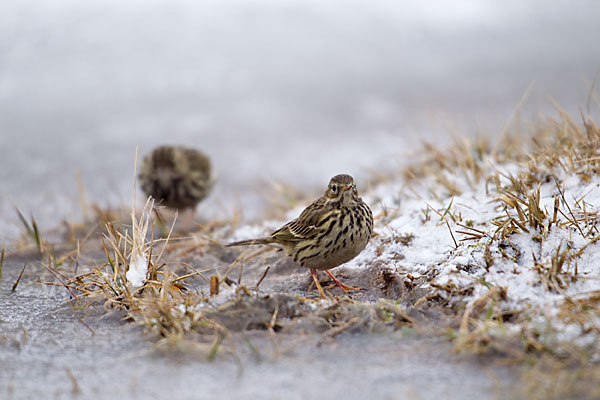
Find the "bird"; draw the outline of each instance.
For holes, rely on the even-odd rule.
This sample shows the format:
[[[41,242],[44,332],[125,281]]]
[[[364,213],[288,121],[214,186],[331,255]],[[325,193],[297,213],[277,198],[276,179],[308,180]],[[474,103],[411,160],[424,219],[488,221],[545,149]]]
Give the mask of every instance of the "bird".
[[[311,275],[322,298],[326,298],[324,291],[317,278],[317,270],[325,270],[335,284],[325,288],[338,287],[343,291],[361,289],[342,284],[329,270],[349,261],[358,255],[367,245],[373,233],[373,217],[371,209],[359,196],[353,177],[347,174],[340,174],[331,178],[324,195],[305,208],[297,218],[287,223],[266,237],[239,241],[228,244],[226,247],[248,245],[268,245],[282,249],[286,254],[303,267],[310,269]]]
[[[210,160],[205,154],[198,150],[179,146],[170,146],[164,145],[156,148],[143,158],[138,176],[141,187],[145,194],[152,197],[161,204],[169,208],[180,210],[190,209],[194,210],[197,204],[208,195],[213,186],[215,178]]]

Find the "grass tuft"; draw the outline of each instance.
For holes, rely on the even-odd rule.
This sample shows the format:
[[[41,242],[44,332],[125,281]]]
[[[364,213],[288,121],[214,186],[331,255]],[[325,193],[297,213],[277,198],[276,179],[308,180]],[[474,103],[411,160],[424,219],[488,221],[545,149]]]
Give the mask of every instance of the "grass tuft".
[[[16,211],[20,220],[24,226],[28,235],[35,243],[38,249],[40,255],[44,254],[44,249],[43,244],[37,222],[33,216],[31,218],[31,225],[25,218],[18,208],[15,208]]]

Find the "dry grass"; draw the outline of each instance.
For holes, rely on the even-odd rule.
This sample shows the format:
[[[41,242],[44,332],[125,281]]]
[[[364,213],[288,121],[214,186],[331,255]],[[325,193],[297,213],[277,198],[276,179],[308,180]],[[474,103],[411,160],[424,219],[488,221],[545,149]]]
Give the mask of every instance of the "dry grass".
[[[271,293],[263,294],[257,289],[268,271],[267,267],[254,286],[248,287],[241,282],[245,265],[264,265],[266,257],[272,256],[268,248],[244,252],[231,262],[211,268],[198,269],[186,261],[191,258],[222,251],[230,231],[237,221],[218,221],[202,226],[192,237],[174,238],[169,234],[164,239],[160,233],[154,240],[158,216],[153,211],[152,202],[148,202],[143,212],[137,214],[132,210],[132,229],[123,223],[106,222],[102,230],[101,242],[105,261],[86,272],[67,278],[49,263],[45,265],[60,284],[66,287],[78,304],[96,304],[99,300],[107,308],[125,310],[127,319],[143,326],[150,335],[156,338],[158,348],[176,350],[194,348],[201,351],[209,359],[213,359],[221,348],[230,353],[235,350],[228,348],[227,337],[251,330],[262,330],[269,335],[277,333],[319,333],[331,338],[345,332],[373,332],[396,331],[417,325],[418,316],[412,316],[399,304],[385,300],[375,303],[365,303],[345,298],[323,303],[317,300],[287,294]],[[142,285],[133,285],[128,274],[134,264],[138,264],[141,258],[147,266],[146,278]],[[408,235],[397,239],[408,245],[412,238]],[[199,277],[203,280],[202,286],[192,280]]]
[[[360,332],[393,331],[415,324],[416,320],[397,304],[383,300],[375,304],[354,301],[346,298],[329,303],[287,294],[261,294],[257,289],[264,276],[260,278],[255,287],[249,288],[239,282],[233,282],[228,276],[235,267],[253,261],[261,264],[262,250],[249,255],[244,253],[234,261],[224,274],[219,274],[215,269],[199,271],[184,263],[192,272],[178,276],[166,263],[160,263],[161,256],[149,256],[147,278],[143,285],[137,288],[132,287],[127,277],[134,240],[125,233],[118,232],[109,223],[106,228],[107,233],[104,242],[107,262],[89,272],[70,279],[65,285],[77,292],[77,298],[94,302],[100,299],[107,307],[127,310],[127,318],[146,327],[148,332],[158,339],[158,346],[176,349],[186,347],[189,343],[204,344],[207,358],[212,359],[228,334],[250,330],[263,330],[267,332],[298,333],[317,332],[332,337],[346,331]],[[146,241],[146,253],[155,255],[157,246],[163,246],[160,253],[175,257],[190,252],[189,243],[173,242],[167,245],[163,239]],[[209,284],[206,291],[185,283],[194,276],[199,276]],[[221,286],[229,292],[215,302],[211,295],[219,292]]]
[[[429,146],[427,159],[406,171],[407,180],[414,186],[426,184],[433,197],[442,202],[467,190],[474,190],[484,181],[487,197],[496,204],[497,216],[491,220],[466,221],[459,215],[445,209],[444,220],[450,229],[463,236],[459,241],[485,247],[480,254],[482,263],[488,271],[497,263],[522,264],[523,237],[529,237],[532,252],[533,265],[524,266],[538,272],[538,283],[550,293],[563,294],[574,284],[584,279],[596,279],[600,277],[580,276],[578,261],[600,238],[598,212],[586,200],[585,195],[580,198],[568,198],[565,194],[565,179],[576,176],[581,183],[590,182],[600,171],[600,129],[593,121],[584,118],[579,124],[562,111],[561,118],[536,124],[532,132],[514,132],[505,136],[495,148],[484,142],[461,143],[444,152]],[[600,370],[600,296],[597,291],[578,294],[575,298],[567,296],[558,309],[548,306],[506,308],[505,289],[481,281],[465,286],[432,284],[457,314],[455,323],[448,332],[458,351],[475,354],[495,355],[527,367],[523,376],[525,387],[521,395],[533,398],[597,398],[600,392],[597,375]],[[541,249],[547,247],[548,235],[563,232],[568,239],[555,245],[548,258],[541,255]],[[550,208],[542,204],[541,187],[555,187]],[[519,165],[518,172],[509,175],[499,172],[497,166],[505,163]],[[475,284],[485,285],[490,289],[477,299],[472,297]],[[565,337],[562,331],[566,329],[576,333]],[[519,234],[520,246],[512,240]],[[491,246],[499,250],[492,253]]]

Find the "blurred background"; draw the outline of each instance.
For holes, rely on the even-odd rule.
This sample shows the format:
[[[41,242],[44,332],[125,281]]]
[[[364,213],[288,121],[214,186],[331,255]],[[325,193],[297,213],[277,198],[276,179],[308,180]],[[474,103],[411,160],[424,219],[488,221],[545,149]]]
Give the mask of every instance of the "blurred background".
[[[17,236],[22,230],[13,207],[17,206],[27,215],[33,214],[43,228],[55,227],[62,219],[81,219],[77,183],[79,173],[89,201],[108,207],[130,204],[135,150],[139,146],[140,157],[159,144],[182,144],[205,150],[212,158],[219,175],[217,189],[197,209],[202,218],[231,215],[235,207],[241,207],[247,219],[257,215],[265,203],[260,194],[268,182],[283,182],[319,195],[330,177],[343,171],[355,175],[363,187],[371,173],[396,170],[409,155],[417,152],[422,141],[448,142],[452,135],[500,134],[530,86],[529,96],[518,112],[523,121],[554,115],[553,100],[577,116],[586,107],[592,86],[600,70],[599,34],[600,2],[592,0],[467,1],[235,0],[202,1],[192,0],[3,0],[0,21],[0,244]]]

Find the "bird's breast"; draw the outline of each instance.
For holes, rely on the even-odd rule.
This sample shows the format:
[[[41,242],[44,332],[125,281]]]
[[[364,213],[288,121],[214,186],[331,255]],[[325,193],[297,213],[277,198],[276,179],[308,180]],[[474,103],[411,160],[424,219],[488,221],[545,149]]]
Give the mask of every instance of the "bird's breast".
[[[362,211],[355,208],[342,208],[340,213],[325,227],[323,235],[318,235],[314,240],[309,243],[301,243],[291,252],[295,260],[305,267],[323,270],[329,269],[340,265],[351,260],[359,254],[367,245],[371,235],[371,226],[368,216],[363,215]]]

